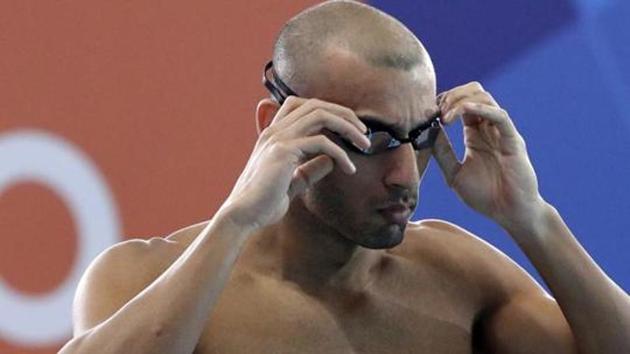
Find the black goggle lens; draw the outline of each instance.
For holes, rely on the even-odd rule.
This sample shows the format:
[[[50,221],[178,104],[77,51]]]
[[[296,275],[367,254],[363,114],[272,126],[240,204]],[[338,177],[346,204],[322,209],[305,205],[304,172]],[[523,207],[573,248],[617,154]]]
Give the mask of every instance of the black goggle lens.
[[[390,132],[382,130],[376,130],[369,128],[366,136],[371,142],[371,146],[366,149],[360,149],[353,144],[345,140],[344,143],[354,151],[366,155],[372,155],[384,152],[398,147],[405,143],[410,142],[415,150],[419,151],[431,147],[433,144],[439,128],[439,119],[435,119],[428,127],[424,127],[412,132],[409,139],[399,139],[393,136]]]

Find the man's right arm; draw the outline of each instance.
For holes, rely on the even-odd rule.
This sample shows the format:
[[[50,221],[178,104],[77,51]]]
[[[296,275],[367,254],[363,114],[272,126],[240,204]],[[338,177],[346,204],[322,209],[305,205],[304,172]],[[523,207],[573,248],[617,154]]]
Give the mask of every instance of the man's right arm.
[[[116,248],[98,258],[86,273],[79,288],[75,306],[75,337],[61,350],[61,354],[80,353],[192,353],[214,306],[228,279],[229,275],[248,236],[257,230],[277,222],[284,216],[292,199],[326,176],[338,165],[347,174],[355,174],[356,168],[345,151],[326,136],[324,130],[335,132],[362,148],[369,148],[370,142],[364,134],[367,129],[350,108],[314,99],[309,100],[290,96],[281,107],[269,99],[261,101],[258,108],[259,125],[265,127],[260,135],[251,157],[232,191],[219,211],[189,247],[159,275],[143,282],[127,281],[130,272],[142,266],[142,262]]]
[[[87,271],[80,283],[75,300],[75,337],[61,349],[60,354],[79,353],[192,353],[207,322],[211,311],[226,283],[232,268],[251,230],[233,223],[227,213],[219,212],[190,245],[172,264],[147,286],[135,276],[138,267],[142,267],[143,253],[146,246],[136,241],[113,247],[97,258]]]

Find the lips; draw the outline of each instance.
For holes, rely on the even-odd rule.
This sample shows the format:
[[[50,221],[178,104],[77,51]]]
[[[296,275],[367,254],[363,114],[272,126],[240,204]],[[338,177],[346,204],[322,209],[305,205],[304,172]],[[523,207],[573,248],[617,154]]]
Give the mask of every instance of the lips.
[[[405,225],[408,221],[410,217],[412,211],[410,207],[406,205],[402,204],[394,204],[378,210],[379,214],[389,223],[401,225]]]

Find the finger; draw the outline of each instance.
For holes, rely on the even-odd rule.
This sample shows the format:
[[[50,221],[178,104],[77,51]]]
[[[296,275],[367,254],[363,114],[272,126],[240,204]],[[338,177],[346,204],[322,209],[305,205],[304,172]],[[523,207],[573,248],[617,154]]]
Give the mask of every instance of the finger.
[[[324,135],[318,135],[316,136],[310,136],[295,140],[288,144],[295,146],[301,152],[300,161],[303,161],[314,156],[324,154],[330,156],[338,167],[339,166],[346,174],[353,174],[356,172],[356,168],[345,151]]]
[[[473,90],[473,83],[466,83],[468,84],[458,86],[440,93],[436,97],[436,102],[441,106],[446,104],[450,100],[452,100],[451,96],[459,94],[467,94]]]
[[[513,123],[506,111],[499,107],[491,106],[486,104],[474,102],[461,102],[446,114],[445,118],[446,122],[451,121],[458,116],[465,115],[473,115],[489,121],[495,125],[503,138],[515,138],[520,136]]]
[[[358,147],[362,149],[366,149],[370,146],[371,142],[357,127],[346,120],[330,112],[320,108],[318,108],[308,114],[291,126],[290,132],[286,133],[296,136],[301,136],[319,134],[323,129],[327,129],[340,135],[353,143]]]
[[[488,93],[484,91],[475,91],[467,93],[458,93],[453,96],[449,96],[449,100],[445,101],[440,107],[441,112],[447,112],[461,103],[466,101],[482,103],[487,105],[494,106],[498,106],[496,102],[492,96]]]
[[[448,110],[458,102],[463,99],[471,97],[475,97],[480,102],[492,105],[498,105],[496,101],[491,94],[486,91],[479,82],[470,82],[469,84],[463,85],[442,93],[438,97],[438,104],[443,112]]]
[[[464,106],[465,103],[475,103],[477,102],[474,98],[469,98],[460,100],[457,104],[449,109],[442,112],[442,121],[446,126],[451,124],[461,116],[465,126],[476,126],[482,122],[482,118],[478,116],[469,114],[465,114],[466,110]]]
[[[437,137],[432,149],[432,153],[436,160],[439,166],[447,185],[452,186],[455,179],[455,177],[461,168],[461,163],[458,159],[450,141],[443,127],[440,127]]]
[[[441,103],[448,91],[446,91],[439,93],[436,97],[436,102],[439,107]]]
[[[288,193],[290,199],[305,192],[306,190],[314,185],[332,171],[334,167],[334,162],[328,155],[320,155],[312,159],[301,165],[294,171],[292,180],[289,188]]]
[[[273,119],[271,124],[277,124],[277,122],[292,112],[304,105],[307,101],[307,99],[302,98],[295,96],[289,96],[280,107]]]
[[[295,121],[317,109],[323,109],[332,113],[342,118],[358,128],[360,132],[366,132],[367,128],[364,123],[360,121],[360,120],[352,110],[346,107],[317,99],[311,99],[305,100],[301,98],[294,98],[292,101],[302,100],[299,103],[299,107],[295,108],[279,119],[285,121],[287,125],[293,124]],[[276,116],[276,117],[280,116],[280,111]]]

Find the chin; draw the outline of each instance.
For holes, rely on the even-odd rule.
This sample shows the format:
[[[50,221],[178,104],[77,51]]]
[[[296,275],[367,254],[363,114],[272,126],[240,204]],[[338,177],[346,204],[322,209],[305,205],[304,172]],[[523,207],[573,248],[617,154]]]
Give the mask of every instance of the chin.
[[[371,249],[389,249],[398,245],[403,241],[406,225],[389,224],[368,235],[369,236],[356,240],[355,238],[354,242],[363,247]]]

